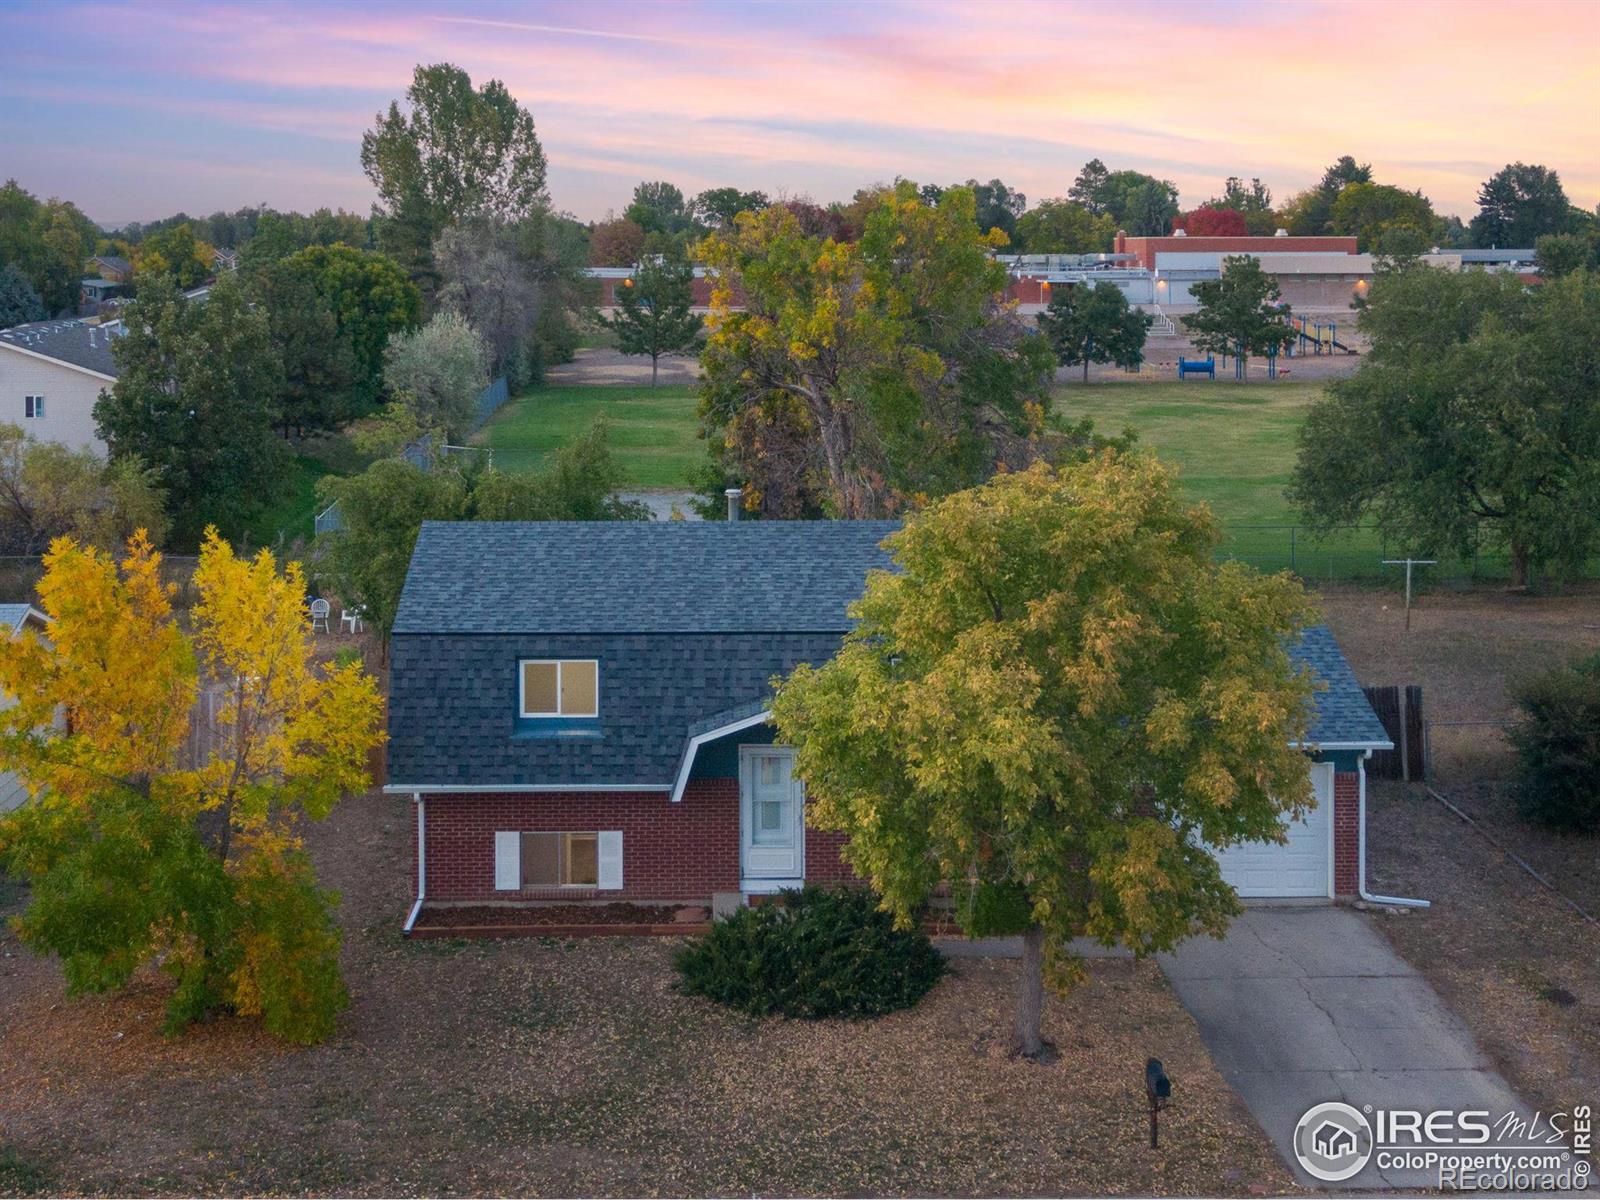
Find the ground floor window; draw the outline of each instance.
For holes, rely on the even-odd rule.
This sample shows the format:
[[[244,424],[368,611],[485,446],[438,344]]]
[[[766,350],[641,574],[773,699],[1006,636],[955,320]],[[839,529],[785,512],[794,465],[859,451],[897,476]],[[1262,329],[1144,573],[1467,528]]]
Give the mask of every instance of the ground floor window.
[[[500,831],[495,834],[495,888],[504,891],[560,887],[615,889],[622,888],[622,833],[618,831]]]
[[[596,886],[598,882],[598,832],[530,832],[522,834],[521,855],[521,882],[523,887],[578,886]]]

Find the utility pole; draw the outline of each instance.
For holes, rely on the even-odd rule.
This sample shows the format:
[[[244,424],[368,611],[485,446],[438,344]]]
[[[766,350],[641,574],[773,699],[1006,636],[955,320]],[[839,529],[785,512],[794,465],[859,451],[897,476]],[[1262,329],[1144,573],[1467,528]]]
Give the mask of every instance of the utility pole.
[[[1382,560],[1383,565],[1404,565],[1406,570],[1405,581],[1405,628],[1408,632],[1410,628],[1410,617],[1412,602],[1412,589],[1413,567],[1419,565],[1435,565],[1438,560],[1422,560],[1407,558],[1398,560]]]

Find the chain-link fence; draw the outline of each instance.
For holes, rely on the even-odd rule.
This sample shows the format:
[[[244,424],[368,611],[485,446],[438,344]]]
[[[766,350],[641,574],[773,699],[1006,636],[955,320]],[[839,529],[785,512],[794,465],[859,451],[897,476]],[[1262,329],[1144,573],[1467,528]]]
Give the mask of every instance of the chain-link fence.
[[[1290,571],[1311,582],[1353,579],[1401,579],[1404,573],[1383,564],[1384,560],[1410,556],[1411,548],[1386,541],[1379,530],[1371,526],[1347,526],[1319,534],[1300,524],[1240,524],[1224,526],[1224,540],[1220,553],[1223,558],[1245,562],[1265,572]],[[1507,581],[1511,575],[1510,557],[1498,548],[1467,554],[1437,553],[1428,555],[1438,563],[1421,569],[1417,581]],[[1593,577],[1596,564],[1591,564],[1583,576]]]

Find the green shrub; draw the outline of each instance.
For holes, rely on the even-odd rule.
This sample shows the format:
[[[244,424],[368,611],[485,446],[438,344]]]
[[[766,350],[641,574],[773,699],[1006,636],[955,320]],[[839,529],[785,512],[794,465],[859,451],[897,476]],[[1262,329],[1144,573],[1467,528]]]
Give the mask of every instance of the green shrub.
[[[710,932],[680,951],[675,962],[684,989],[755,1016],[780,1015],[808,1018],[875,1016],[915,1005],[944,973],[944,961],[922,932],[895,930],[891,917],[878,909],[876,896],[865,888],[807,888],[783,893],[779,902],[739,910],[714,924]]]
[[[1513,695],[1522,715],[1509,734],[1518,756],[1517,802],[1525,818],[1548,827],[1590,834],[1600,833],[1600,655],[1590,659],[1534,677],[1516,688]]]

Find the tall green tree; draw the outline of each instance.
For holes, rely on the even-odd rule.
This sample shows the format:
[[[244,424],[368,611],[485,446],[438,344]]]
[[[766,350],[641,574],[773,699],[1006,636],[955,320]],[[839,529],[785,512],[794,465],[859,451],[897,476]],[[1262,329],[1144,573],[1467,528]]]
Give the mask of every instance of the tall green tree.
[[[772,715],[807,787],[807,822],[849,834],[843,854],[904,927],[941,883],[952,887],[968,935],[1022,934],[1024,951],[1011,1048],[1030,1059],[1048,1055],[1040,1024],[1045,977],[1064,989],[1082,973],[1069,945],[1078,936],[1151,954],[1199,932],[1220,934],[1240,905],[1217,865],[1212,848],[1284,838],[1283,824],[1313,803],[1303,753],[1312,686],[1287,656],[1286,642],[1311,616],[1302,588],[1287,575],[1265,577],[1238,563],[1216,564],[1220,530],[1208,509],[1191,505],[1155,459],[1107,453],[1058,472],[1041,464],[936,502],[886,541],[898,570],[873,573],[852,612],[856,625],[830,663],[799,667],[778,689]]]
[[[1107,253],[1112,249],[1116,228],[1114,219],[1108,215],[1093,215],[1081,204],[1073,200],[1046,199],[1017,218],[1014,242],[1016,251],[1032,254],[1084,254]]]
[[[999,302],[1009,277],[991,253],[1001,239],[977,230],[973,195],[965,187],[946,190],[935,208],[923,203],[913,183],[875,194],[860,241],[846,242],[806,234],[792,210],[781,205],[739,220],[733,233],[710,237],[701,247],[713,281],[711,330],[702,357],[701,411],[719,474],[741,480],[749,506],[773,517],[828,513],[849,517],[882,516],[917,496],[943,494],[986,478],[1001,463],[1019,468],[1053,446],[1047,426],[1052,352]]]
[[[1474,245],[1481,247],[1533,247],[1540,236],[1566,233],[1570,207],[1557,171],[1541,166],[1518,162],[1507,165],[1483,183],[1478,198],[1479,212],[1469,224]]]
[[[9,263],[0,268],[0,329],[9,328],[15,325],[43,320],[47,315],[42,301],[25,274],[14,264]]]
[[[273,423],[287,436],[333,431],[364,412],[353,340],[341,330],[330,301],[317,291],[310,274],[281,260],[268,262],[246,278],[261,312],[266,315],[272,345],[283,367],[283,386],[279,394]]]
[[[734,186],[704,190],[695,197],[692,207],[693,215],[708,228],[725,228],[731,226],[738,213],[748,211],[759,211],[767,207],[770,201],[766,193],[761,191],[742,191]]]
[[[135,247],[133,262],[139,278],[157,274],[169,277],[180,290],[189,290],[196,287],[212,274],[212,247],[197,238],[189,222],[184,221],[148,236]]]
[[[362,138],[361,164],[378,191],[377,230],[378,245],[393,257],[432,294],[432,243],[443,229],[461,220],[484,217],[511,223],[546,205],[546,160],[531,117],[499,79],[474,87],[468,73],[451,64],[417,65],[403,107],[395,100]]]
[[[1318,236],[1332,233],[1332,207],[1340,192],[1351,184],[1364,184],[1373,182],[1371,164],[1359,164],[1353,157],[1346,155],[1330,165],[1317,185],[1298,194],[1287,201],[1281,214],[1285,227],[1292,236]]]
[[[972,178],[964,186],[974,194],[975,220],[980,233],[986,233],[995,228],[1006,234],[1008,244],[1016,241],[1018,221],[1026,209],[1026,196],[995,178],[983,184]]]
[[[1420,191],[1412,192],[1388,185],[1369,183],[1353,183],[1343,187],[1330,208],[1329,226],[1334,234],[1357,237],[1359,251],[1370,252],[1380,250],[1385,236],[1393,231],[1403,229],[1412,231],[1425,241],[1430,241],[1439,233],[1440,222],[1429,201]]]
[[[640,226],[648,234],[673,236],[689,232],[693,223],[693,213],[682,191],[669,181],[642,181],[635,187],[632,200],[623,216]]]
[[[1065,366],[1082,365],[1083,380],[1087,382],[1090,363],[1112,363],[1127,368],[1137,367],[1143,360],[1143,349],[1152,317],[1131,307],[1121,289],[1109,282],[1101,282],[1090,288],[1085,285],[1061,286],[1054,289],[1047,311],[1038,315],[1037,323],[1054,350],[1058,362]]]
[[[73,204],[55,199],[41,201],[10,178],[0,190],[0,267],[13,266],[24,275],[44,306],[47,316],[71,315],[76,312],[85,260],[95,253],[100,230]]]
[[[1108,187],[1110,172],[1102,160],[1094,157],[1080,171],[1069,191],[1069,199],[1081,205],[1092,215],[1097,216],[1110,214]]]
[[[1250,356],[1275,354],[1278,349],[1292,341],[1295,335],[1285,321],[1289,307],[1280,303],[1281,293],[1275,278],[1264,271],[1258,259],[1249,255],[1224,257],[1219,279],[1201,281],[1191,286],[1191,293],[1199,306],[1195,313],[1181,319],[1195,346],[1212,354],[1237,355],[1245,360],[1247,370]]]
[[[122,309],[127,334],[112,343],[120,374],[109,390],[102,393],[93,410],[98,430],[114,459],[132,456],[151,469],[166,498],[174,546],[195,547],[209,524],[235,536],[251,517],[279,497],[287,481],[288,451],[273,431],[283,380],[283,365],[274,350],[267,315],[252,306],[241,282],[225,274],[202,301],[186,301],[167,277],[155,276],[138,299]]]
[[[282,261],[281,270],[308,283],[333,316],[340,337],[348,344],[354,367],[349,409],[355,417],[371,412],[382,394],[384,352],[391,335],[411,329],[420,321],[422,302],[420,290],[408,279],[398,263],[384,254],[356,249],[345,244],[317,245],[299,251]]]
[[[1540,275],[1547,279],[1560,277],[1584,267],[1600,267],[1600,238],[1569,234],[1545,234],[1535,240],[1536,264]]]
[[[1354,376],[1335,382],[1308,413],[1289,495],[1319,530],[1372,519],[1392,546],[1431,556],[1502,550],[1509,555],[1513,582],[1524,586],[1540,569],[1573,570],[1600,550],[1600,280],[1582,269],[1530,292],[1513,273],[1447,272],[1422,266],[1379,276],[1360,319],[1372,347]]]
[[[641,264],[632,279],[623,281],[617,290],[618,308],[612,317],[600,319],[617,334],[619,350],[625,355],[648,356],[652,366],[651,386],[656,387],[659,359],[664,355],[687,353],[697,346],[704,318],[693,312],[693,271],[689,263],[675,263],[653,259]]]

